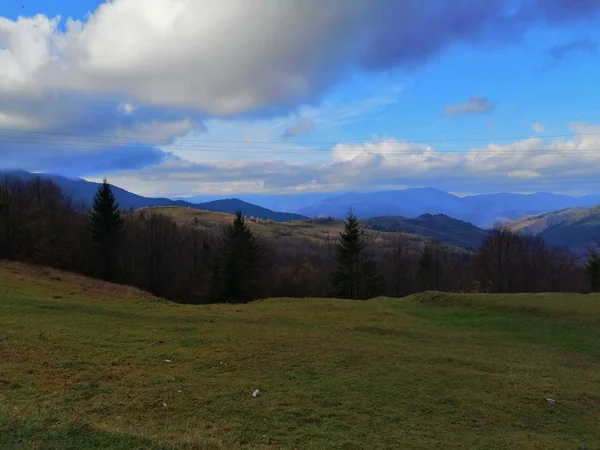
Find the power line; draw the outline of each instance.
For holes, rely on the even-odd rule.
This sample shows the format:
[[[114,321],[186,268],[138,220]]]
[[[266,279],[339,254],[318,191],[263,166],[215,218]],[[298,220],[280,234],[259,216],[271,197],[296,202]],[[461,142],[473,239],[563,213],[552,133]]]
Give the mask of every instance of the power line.
[[[6,139],[0,134],[0,143],[5,143],[18,145],[55,146],[74,148],[107,149],[107,148],[126,149],[146,148],[150,144],[140,143],[121,143],[60,140],[27,138],[23,139]],[[203,153],[244,153],[279,154],[283,155],[292,154],[323,154],[331,152],[332,148],[282,148],[278,149],[257,147],[235,148],[212,145],[197,145],[193,146],[186,146],[182,149]],[[549,154],[558,155],[582,155],[600,153],[600,148],[587,148],[579,149],[565,150],[553,148],[540,148],[526,149],[521,151],[508,149],[501,150],[497,149],[487,154],[480,150],[475,153],[470,149],[455,151],[437,151],[430,153],[437,156],[450,155],[479,155],[483,156],[506,155],[545,155]],[[428,151],[416,152],[411,149],[393,149],[393,145],[389,144],[385,150],[374,151],[375,154],[388,155],[427,155]],[[335,154],[358,154],[353,150],[337,150]],[[403,143],[398,143],[395,147],[401,147]],[[364,153],[368,153],[367,149],[363,149]]]
[[[426,139],[420,140],[406,139],[398,140],[398,142],[405,143],[445,143],[495,141],[537,139],[552,139],[572,137],[593,136],[600,135],[600,131],[590,133],[574,133],[547,135],[525,136],[474,138],[438,139]],[[43,131],[33,131],[22,129],[16,129],[0,128],[0,135],[5,132],[4,136],[13,136],[17,133],[42,136],[77,137],[85,138],[141,141],[145,140],[142,136],[102,135],[72,133]],[[218,140],[174,138],[158,138],[154,141],[164,141],[170,143],[175,140],[180,143],[191,142],[197,142],[217,144],[231,144],[240,145],[257,144],[280,145],[290,145],[290,141],[248,141]],[[384,142],[390,142],[385,140],[375,141],[366,141],[306,141],[296,145],[327,144],[338,145],[349,144],[374,144]]]

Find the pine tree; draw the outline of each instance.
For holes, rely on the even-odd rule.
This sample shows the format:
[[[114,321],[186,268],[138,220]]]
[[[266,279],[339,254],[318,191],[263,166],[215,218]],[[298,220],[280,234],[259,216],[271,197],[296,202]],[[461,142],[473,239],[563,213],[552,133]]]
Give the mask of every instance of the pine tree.
[[[336,247],[336,261],[337,267],[333,274],[333,283],[337,290],[337,295],[345,298],[358,299],[360,294],[361,262],[361,256],[366,246],[364,239],[364,231],[355,214],[350,209],[344,223],[345,227],[344,232],[341,233]]]
[[[590,288],[591,292],[596,292],[600,291],[600,257],[597,252],[592,252],[585,266],[588,277],[590,284]]]
[[[109,184],[105,179],[98,189],[94,199],[92,210],[90,214],[90,223],[91,235],[96,257],[98,275],[107,279],[114,279],[117,273],[116,260],[116,256],[123,232],[124,222],[120,211]]]
[[[247,225],[246,220],[241,211],[237,211],[232,226],[229,226],[225,234],[222,253],[222,263],[214,266],[220,273],[215,276],[213,283],[218,290],[217,295],[219,300],[229,302],[247,302],[256,298],[258,285],[258,275],[262,262],[261,249],[255,237]]]

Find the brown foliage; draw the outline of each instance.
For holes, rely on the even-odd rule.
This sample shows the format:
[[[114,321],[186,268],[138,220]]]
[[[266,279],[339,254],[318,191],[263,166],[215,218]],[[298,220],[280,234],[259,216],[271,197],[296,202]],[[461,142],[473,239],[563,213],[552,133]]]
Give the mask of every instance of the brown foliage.
[[[424,271],[419,255],[406,237],[396,233],[381,233],[369,240],[364,256],[372,262],[373,276],[383,280],[382,294],[397,297],[428,289],[461,292],[581,292],[585,286],[584,270],[569,251],[549,249],[541,238],[520,235],[502,228],[495,228],[481,247],[473,254],[453,250],[438,241],[428,244],[432,264]],[[118,282],[143,289],[155,295],[186,303],[204,303],[214,301],[214,273],[219,260],[220,245],[225,227],[221,225],[205,228],[189,223],[178,223],[171,217],[150,210],[125,214],[125,236],[118,252]],[[57,268],[89,275],[93,264],[94,253],[85,209],[72,203],[53,182],[37,178],[27,181],[5,175],[0,181],[0,257]],[[315,240],[291,235],[285,238],[265,237],[259,241],[264,260],[257,276],[255,296],[324,297],[331,295],[331,274],[335,264],[335,239]]]

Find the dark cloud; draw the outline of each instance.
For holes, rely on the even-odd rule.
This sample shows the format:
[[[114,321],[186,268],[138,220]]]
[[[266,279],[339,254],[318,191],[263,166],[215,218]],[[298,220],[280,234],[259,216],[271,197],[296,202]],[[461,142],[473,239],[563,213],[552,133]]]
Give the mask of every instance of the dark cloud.
[[[574,20],[592,20],[596,18],[600,15],[600,2],[597,0],[538,0],[530,2],[521,0],[525,5],[521,10],[518,17],[525,21],[533,21],[540,20],[552,23],[563,23]]]
[[[301,117],[296,124],[292,126],[287,128],[284,132],[282,136],[283,139],[287,139],[298,136],[310,133],[314,130],[315,126],[314,122],[310,118],[306,117]]]
[[[0,137],[0,169],[21,169],[31,171],[47,172],[71,176],[80,176],[100,174],[111,171],[126,170],[136,170],[146,168],[158,164],[168,156],[166,152],[150,146],[120,146],[116,147],[100,146],[74,146],[65,141],[62,145],[59,143],[39,142],[19,140],[15,139],[11,142],[3,141]]]
[[[311,0],[297,2],[257,2],[251,9],[244,0],[233,1],[208,8],[197,2],[190,2],[175,11],[169,33],[142,20],[134,3],[126,0],[116,0],[104,4],[83,23],[60,36],[60,54],[50,55],[48,49],[57,37],[55,32],[41,32],[53,26],[39,18],[11,25],[5,44],[16,57],[6,71],[21,74],[8,81],[19,88],[55,90],[61,89],[104,94],[122,93],[140,105],[191,110],[213,117],[238,117],[250,114],[274,115],[289,112],[299,105],[317,101],[329,88],[359,70],[379,71],[397,67],[411,68],[423,64],[449,47],[458,44],[477,44],[491,40],[495,42],[517,41],[526,31],[535,26],[595,19],[600,11],[600,0]],[[39,48],[12,48],[13,35],[27,42],[39,42]],[[168,0],[146,0],[150,6],[168,7]],[[41,67],[20,63],[36,59],[49,61]],[[227,21],[214,19],[227,16]]]
[[[158,147],[172,144],[176,138],[184,135],[194,127],[202,131],[203,125],[200,120],[190,121],[180,112],[154,107],[140,107],[130,114],[124,114],[120,100],[70,92],[61,92],[39,97],[18,97],[0,94],[0,104],[14,115],[28,119],[20,126],[0,125],[0,169],[16,168],[37,171],[44,171],[69,175],[89,175],[115,170],[139,169],[157,164],[168,155]]]
[[[573,53],[580,52],[597,53],[598,43],[588,37],[585,38],[582,38],[573,40],[569,42],[552,47],[549,51],[550,56],[556,61],[560,61]]]
[[[268,116],[287,114],[302,104],[317,102],[328,89],[360,70],[381,71],[397,67],[418,67],[453,45],[514,41],[535,25],[555,25],[596,19],[600,11],[600,0],[319,0],[257,2],[252,8],[240,0],[238,9],[216,2],[213,8],[207,8],[199,2],[190,2],[174,16],[170,33],[141,19],[138,7],[122,0],[104,3],[87,21],[62,34],[56,32],[50,19],[42,16],[0,23],[0,45],[8,51],[4,71],[15,76],[0,78],[0,128],[23,128],[33,130],[25,144],[22,137],[0,131],[0,164],[40,170],[68,170],[84,172],[149,167],[166,157],[156,146],[169,144],[192,129],[201,130],[203,117],[239,118],[254,114]],[[484,97],[473,97],[464,104],[448,106],[446,114],[477,114],[491,111],[495,105]],[[550,51],[556,60],[574,51],[592,51],[592,43],[582,40],[564,44]],[[285,130],[285,139],[312,131],[313,124],[307,120]],[[231,21],[215,21],[213,16],[225,12],[231,13]],[[168,0],[146,0],[160,6],[168,5]],[[123,137],[138,136],[135,145]]]
[[[488,113],[494,110],[495,104],[489,99],[483,96],[473,96],[464,103],[446,106],[444,111],[446,115],[453,116],[475,114],[483,114]]]
[[[373,71],[399,66],[416,66],[426,61],[447,47],[456,43],[477,43],[487,39],[497,41],[510,41],[518,38],[534,24],[560,24],[572,21],[593,20],[600,14],[600,1],[596,0],[458,0],[453,1],[439,0],[410,1],[406,2],[381,0],[373,3],[381,8],[374,7],[376,20],[372,22],[374,28],[370,31],[361,61],[362,66]]]

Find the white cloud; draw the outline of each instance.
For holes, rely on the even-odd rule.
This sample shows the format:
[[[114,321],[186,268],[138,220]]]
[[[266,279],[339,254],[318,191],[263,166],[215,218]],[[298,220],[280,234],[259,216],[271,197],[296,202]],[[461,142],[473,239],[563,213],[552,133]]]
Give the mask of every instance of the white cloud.
[[[223,151],[230,161],[233,149],[206,148],[202,152],[175,139],[204,131],[201,124],[236,119],[221,128],[245,128],[247,136],[270,135],[264,140],[275,140],[290,125],[289,117],[309,116],[319,130],[356,123],[366,115],[380,111],[398,95],[384,96],[343,109],[338,104],[318,103],[328,89],[356,75],[380,73],[396,67],[415,68],[455,43],[478,43],[489,37],[512,39],[535,22],[557,22],[591,16],[600,9],[600,3],[535,0],[517,1],[511,16],[505,13],[515,3],[507,0],[446,2],[438,0],[355,0],[316,0],[294,1],[252,0],[114,0],[105,2],[81,22],[40,15],[13,20],[0,17],[0,120],[7,127],[54,133],[51,146],[38,137],[34,146],[22,147],[0,143],[1,161],[25,167],[34,163],[48,169],[72,165],[77,171],[88,153],[96,156],[85,165],[125,169],[162,162],[141,171],[138,177],[160,173],[155,182],[164,182],[166,168],[172,167],[175,179],[186,174],[186,181],[193,179],[194,192],[202,186],[245,186],[267,190],[283,186],[344,186],[354,179],[363,183],[409,181],[426,173],[448,177],[496,169],[504,176],[514,170],[535,170],[543,175],[556,164],[556,155],[533,155],[526,162],[517,150],[540,144],[533,142],[515,143],[513,156],[494,155],[495,146],[467,155],[444,154],[432,148],[387,140],[380,144],[345,146],[305,159],[301,146],[278,147],[270,161],[219,165],[224,158],[208,158],[209,150]],[[180,158],[191,160],[185,167],[172,165],[157,148],[111,148],[111,136],[131,136],[137,132],[142,143],[163,146]],[[484,98],[475,98],[451,112],[476,112],[489,107]],[[100,135],[97,141],[76,147],[77,135]],[[245,124],[260,117],[273,121],[266,130]],[[266,159],[267,152],[255,151],[254,159]],[[410,153],[398,154],[392,150],[403,147]],[[570,143],[564,145],[599,145],[586,142]],[[527,169],[516,165],[527,162]]]
[[[32,130],[36,128],[36,124],[34,120],[23,115],[12,112],[5,112],[0,109],[0,128],[16,129],[27,130]]]
[[[0,72],[0,91],[16,93],[17,92],[27,95],[36,95],[43,91],[43,80],[44,72],[52,62],[51,50],[53,37],[55,36],[58,23],[58,19],[50,19],[42,15],[38,15],[30,18],[19,17],[16,22],[0,16]]]
[[[545,126],[539,123],[533,123],[532,126],[531,125],[533,131],[537,133],[544,133],[545,131]]]
[[[122,114],[130,115],[134,113],[137,108],[136,107],[136,106],[131,103],[126,102],[119,105],[119,112],[124,113]]]
[[[312,189],[327,191],[366,188],[387,188],[410,186],[433,186],[453,192],[536,191],[544,190],[560,192],[566,189],[593,192],[597,189],[596,175],[600,170],[600,135],[581,134],[569,139],[558,139],[550,142],[537,138],[531,138],[504,145],[494,144],[458,152],[443,152],[425,144],[405,142],[389,139],[374,143],[352,144],[341,144],[332,148],[329,162],[294,163],[283,161],[246,161],[202,163],[176,159],[169,159],[154,167],[135,172],[124,171],[112,176],[113,182],[137,189],[146,194],[160,192],[166,195],[190,195],[202,193],[223,194],[257,193],[261,192],[280,193]],[[597,128],[589,125],[575,125],[585,131]],[[168,186],[164,181],[167,175],[169,180]]]
[[[539,178],[542,175],[538,172],[537,172],[529,170],[516,170],[511,172],[510,173],[509,171],[508,176],[512,178],[531,179]]]
[[[378,0],[374,2],[338,0],[273,1],[269,0],[114,0],[103,3],[83,21],[67,20],[64,33],[58,26],[60,19],[42,15],[14,20],[0,18],[0,92],[20,91],[44,93],[51,90],[85,92],[100,95],[123,95],[141,105],[190,109],[213,116],[230,116],[277,107],[287,109],[315,100],[329,87],[356,70],[382,70],[399,66],[414,67],[456,42],[480,42],[484,37],[498,36],[508,41],[537,21],[556,22],[591,17],[600,10],[598,2],[584,2],[576,7],[561,2],[535,1],[443,2],[436,0]],[[461,110],[474,112],[483,106],[475,97]]]

